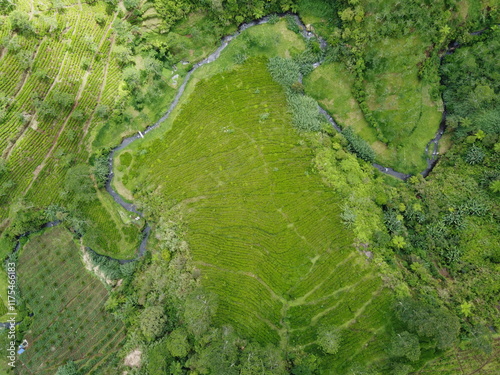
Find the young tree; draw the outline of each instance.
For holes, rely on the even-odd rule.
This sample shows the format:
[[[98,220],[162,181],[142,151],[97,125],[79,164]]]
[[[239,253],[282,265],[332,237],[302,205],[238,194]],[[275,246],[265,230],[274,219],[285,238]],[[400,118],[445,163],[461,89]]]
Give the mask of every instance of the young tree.
[[[393,335],[388,351],[389,355],[393,357],[405,357],[412,361],[417,361],[420,357],[420,347],[418,337],[404,330],[403,332]]]
[[[171,332],[166,341],[166,345],[171,355],[175,357],[181,358],[186,357],[189,352],[191,347],[188,341],[187,332],[184,328],[178,328]]]
[[[184,316],[187,326],[188,331],[197,339],[198,339],[207,331],[210,326],[212,317],[214,316],[217,309],[217,304],[215,295],[205,292],[203,289],[199,288],[187,297]]]
[[[69,169],[66,174],[64,186],[66,191],[73,193],[73,197],[76,202],[81,201],[88,202],[94,199],[94,194],[95,192],[92,179],[91,178],[91,172],[89,166],[85,164],[81,164],[76,166]]]
[[[338,352],[342,338],[341,332],[335,327],[330,327],[321,329],[318,334],[317,341],[318,345],[322,348],[325,353],[331,354],[335,354]]]
[[[18,11],[17,10],[10,13],[9,18],[11,25],[11,29],[16,32],[20,34],[24,34],[28,33],[32,31],[32,25],[28,15],[26,12]]]
[[[163,307],[159,306],[149,306],[144,309],[141,314],[139,324],[142,332],[147,341],[153,341],[164,333],[165,327],[167,322],[167,318],[164,312]]]
[[[56,375],[76,375],[78,374],[78,370],[74,362],[70,361],[67,363],[59,367],[56,373]]]

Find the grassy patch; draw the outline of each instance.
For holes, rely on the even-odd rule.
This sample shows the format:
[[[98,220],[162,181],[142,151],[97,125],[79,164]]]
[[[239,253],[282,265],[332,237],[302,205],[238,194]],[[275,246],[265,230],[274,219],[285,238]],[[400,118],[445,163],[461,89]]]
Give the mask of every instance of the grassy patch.
[[[120,259],[130,259],[134,257],[139,245],[141,235],[140,231],[144,224],[144,220],[135,220],[136,214],[128,212],[120,206],[116,209],[116,204],[110,195],[105,192],[97,191],[97,199],[85,205],[82,210],[86,217],[90,218],[90,225],[83,237],[86,246],[88,246],[98,253]]]
[[[168,207],[176,206],[181,209],[186,226],[186,238],[192,250],[193,262],[201,271],[203,285],[220,296],[216,324],[231,324],[242,334],[264,343],[269,342],[281,344],[283,348],[299,345],[320,353],[315,343],[318,330],[325,325],[339,325],[346,334],[345,349],[353,360],[364,363],[372,362],[378,355],[376,350],[362,350],[364,345],[379,349],[385,339],[384,329],[387,300],[382,284],[373,267],[352,247],[353,235],[345,229],[340,220],[339,197],[325,185],[312,166],[313,151],[292,126],[283,89],[271,79],[263,59],[253,59],[229,72],[224,72],[199,82],[175,119],[172,128],[160,138],[145,140],[135,152],[130,172],[136,177],[128,180],[128,188],[139,191],[136,196],[140,200],[143,192],[152,191]],[[326,362],[329,369],[346,369],[343,357],[327,356]],[[143,196],[144,205],[148,206],[148,199]]]
[[[442,115],[442,108],[441,99],[434,99],[431,93],[432,87],[420,81],[417,76],[418,70],[417,64],[425,58],[425,49],[428,44],[417,37],[410,37],[403,39],[385,39],[368,47],[367,55],[374,56],[372,69],[367,70],[365,90],[367,94],[367,103],[388,142],[389,149],[387,155],[383,155],[380,159],[392,167],[402,172],[409,173],[416,173],[424,169],[426,165],[424,150],[426,145],[433,137],[439,126]]]
[[[402,172],[417,173],[425,168],[426,164],[424,151],[427,144],[433,137],[441,120],[441,105],[431,100],[428,87],[417,80],[417,69],[406,71],[406,57],[395,58],[398,53],[406,53],[405,47],[412,51],[412,43],[404,47],[395,48],[390,44],[379,46],[378,54],[384,55],[383,61],[390,62],[391,71],[383,70],[376,74],[372,72],[366,85],[369,96],[368,104],[381,126],[382,132],[389,141],[388,145],[377,140],[376,130],[366,122],[358,103],[352,93],[353,82],[354,78],[341,63],[329,63],[316,68],[304,81],[306,92],[317,100],[335,119],[342,127],[349,126],[369,144],[376,153],[376,161]]]
[[[79,248],[68,231],[61,227],[57,227],[32,237],[21,250],[18,263],[18,277],[20,288],[27,303],[33,311],[32,325],[25,335],[30,345],[28,349],[19,358],[19,367],[27,368],[30,373],[45,374],[54,374],[58,366],[72,360],[83,366],[91,359],[104,358],[120,344],[124,338],[124,325],[105,312],[104,307],[108,294],[105,288],[97,278],[86,271],[82,262]]]

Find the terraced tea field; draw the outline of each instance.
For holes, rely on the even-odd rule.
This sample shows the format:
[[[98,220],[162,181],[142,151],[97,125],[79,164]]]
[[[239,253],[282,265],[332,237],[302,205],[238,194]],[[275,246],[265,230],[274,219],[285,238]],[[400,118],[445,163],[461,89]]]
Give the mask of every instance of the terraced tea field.
[[[54,204],[64,205],[63,189],[66,172],[70,166],[88,161],[91,141],[95,133],[104,123],[95,112],[99,106],[112,107],[119,96],[122,74],[112,50],[117,43],[111,26],[118,16],[118,12],[107,14],[104,2],[88,5],[78,1],[62,1],[64,11],[56,12],[52,7],[52,1],[16,1],[17,9],[27,15],[32,28],[31,32],[19,32],[10,29],[9,19],[5,16],[0,17],[0,36],[6,38],[0,53],[0,97],[6,97],[8,104],[2,113],[0,132],[0,151],[9,171],[0,175],[0,221],[3,227],[8,226],[9,203],[22,198],[30,205],[41,208]],[[119,257],[133,256],[139,237],[139,228],[122,221],[117,214],[118,206],[108,199],[108,203],[95,199],[82,209],[84,215],[88,212],[86,219],[100,229],[93,244],[96,251]],[[109,245],[108,234],[114,234],[114,246]],[[134,231],[132,242],[127,235]]]
[[[77,362],[79,366],[89,373],[107,358],[109,354],[118,348],[125,336],[123,323],[104,311],[104,305],[108,297],[108,292],[99,280],[84,268],[79,248],[68,231],[61,227],[56,227],[33,236],[21,250],[18,263],[18,276],[21,292],[34,313],[33,322],[25,337],[29,343],[29,348],[20,356],[17,368],[20,374],[54,374],[59,366],[70,360]]]
[[[186,238],[191,249],[194,264],[201,270],[203,285],[220,296],[216,320],[219,325],[231,324],[242,334],[264,343],[271,342],[286,347],[300,346],[312,351],[320,350],[315,342],[318,330],[325,327],[339,327],[344,333],[339,355],[326,356],[324,367],[335,373],[345,373],[350,366],[372,362],[381,356],[386,339],[388,296],[374,267],[352,247],[353,235],[344,228],[339,217],[341,203],[335,193],[325,186],[312,167],[314,152],[292,126],[283,89],[271,79],[266,66],[267,59],[252,59],[232,70],[215,75],[208,80],[200,81],[173,121],[172,129],[159,138],[150,141],[146,139],[126,152],[134,155],[126,175],[126,185],[140,200],[146,190],[155,191],[167,205],[180,208],[186,225]]]

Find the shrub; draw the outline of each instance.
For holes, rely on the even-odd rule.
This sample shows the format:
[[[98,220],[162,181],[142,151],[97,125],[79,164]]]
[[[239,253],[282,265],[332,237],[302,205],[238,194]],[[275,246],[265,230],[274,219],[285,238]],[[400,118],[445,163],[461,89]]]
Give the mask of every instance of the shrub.
[[[485,156],[485,154],[481,148],[475,145],[472,145],[467,152],[464,159],[467,164],[474,165],[479,164],[484,160]]]
[[[101,104],[97,106],[95,110],[95,114],[98,118],[103,119],[107,119],[109,115],[109,108],[105,105]]]
[[[183,328],[178,328],[171,332],[168,338],[167,337],[166,345],[169,351],[172,356],[181,358],[186,357],[189,352],[190,347],[187,336],[187,331]]]
[[[491,183],[489,187],[492,192],[496,193],[500,193],[500,180],[496,180],[492,182]]]
[[[95,177],[98,186],[100,187],[104,187],[108,179],[109,174],[108,157],[106,156],[101,156],[95,159],[95,160],[93,173]]]
[[[414,369],[410,365],[402,363],[396,363],[393,365],[392,374],[393,375],[407,375]]]
[[[420,347],[418,337],[406,331],[393,335],[388,351],[390,356],[395,357],[405,357],[412,361],[417,361],[420,357]]]
[[[336,328],[331,328],[327,329],[321,329],[318,335],[317,341],[318,345],[322,348],[325,353],[332,354],[336,354],[340,348],[340,344],[342,340],[341,332]]]
[[[233,60],[235,63],[236,64],[242,64],[246,61],[247,57],[242,51],[241,53],[237,53],[233,58]]]
[[[74,104],[74,99],[72,95],[68,93],[63,92],[56,90],[54,90],[52,98],[51,103],[61,110],[68,109]]]
[[[371,147],[359,136],[353,132],[353,131],[350,127],[346,127],[342,132],[342,133],[349,143],[348,148],[349,150],[357,155],[362,159],[368,162],[373,162],[375,158],[375,153]]]
[[[95,15],[95,19],[96,23],[100,26],[103,26],[106,22],[106,16],[102,13],[96,13]]]
[[[293,117],[293,122],[295,126],[300,130],[309,131],[319,131],[321,128],[321,124],[320,117],[317,104],[315,100],[308,96],[297,94],[288,94],[288,103],[292,111]]]
[[[91,65],[91,61],[87,58],[83,58],[81,62],[81,63],[80,67],[81,65],[82,70],[87,70],[89,69]]]
[[[272,25],[276,24],[280,19],[279,15],[273,14],[269,16],[268,23]]]
[[[285,17],[287,24],[287,28],[292,31],[296,33],[299,33],[300,31],[299,25],[297,23],[295,17],[289,14]]]
[[[300,68],[298,64],[292,60],[280,57],[275,57],[270,59],[268,65],[268,69],[271,75],[274,80],[287,88],[291,87],[298,79],[300,72]]]
[[[78,373],[78,371],[76,365],[75,366],[74,362],[70,361],[64,365],[59,367],[56,373],[56,375],[77,375]]]
[[[167,321],[166,316],[164,312],[163,307],[159,306],[150,306],[143,310],[140,316],[140,327],[142,332],[144,336],[148,341],[152,341],[162,335],[164,331]]]
[[[87,251],[90,257],[93,264],[94,265],[99,267],[99,270],[103,272],[107,278],[115,280],[122,278],[121,266],[119,262],[113,259],[110,259],[104,256],[98,254],[92,251]]]
[[[32,25],[26,12],[18,11],[14,11],[9,15],[9,19],[11,24],[11,29],[16,32],[23,34],[28,33],[32,31]]]

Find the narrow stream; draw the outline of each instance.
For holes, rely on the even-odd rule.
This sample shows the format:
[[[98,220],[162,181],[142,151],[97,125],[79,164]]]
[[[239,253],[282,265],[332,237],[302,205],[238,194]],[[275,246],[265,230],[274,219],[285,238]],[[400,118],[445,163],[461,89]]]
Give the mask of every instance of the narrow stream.
[[[235,33],[224,37],[221,41],[221,45],[211,54],[201,61],[193,65],[192,69],[187,73],[184,79],[166,113],[155,123],[147,127],[143,132],[139,132],[132,136],[123,139],[119,145],[112,149],[109,155],[109,178],[105,186],[106,190],[118,204],[128,211],[142,217],[142,213],[132,204],[127,202],[116,192],[112,186],[113,172],[113,164],[115,153],[123,149],[135,141],[144,137],[144,135],[157,128],[166,120],[177,106],[181,97],[183,94],[191,76],[197,69],[216,60],[233,39],[239,35],[248,28],[269,22],[270,16],[266,16],[261,19],[242,24]],[[421,174],[426,177],[438,161],[438,143],[445,130],[445,118],[446,114],[444,113],[440,126],[435,136],[427,145],[425,151],[427,155],[431,149],[431,156],[427,159],[428,166]],[[143,256],[147,250],[147,243],[151,229],[147,223],[142,232],[142,239],[136,257],[128,260],[117,259],[109,257],[107,258],[123,263],[131,262]],[[296,22],[302,30],[301,33],[304,38],[308,40],[315,37],[318,41],[322,50],[328,47],[324,39],[308,31],[298,15],[292,14]],[[392,176],[405,181],[410,175],[396,171],[391,168],[385,167],[374,162],[372,165],[381,172]],[[328,112],[318,105],[318,110],[332,126],[337,132],[341,132],[341,128],[328,113]],[[14,253],[20,248],[20,239],[34,232],[26,232],[18,238],[15,246]],[[60,221],[52,221],[43,225],[39,230],[60,224]],[[319,61],[313,64],[314,69],[321,65],[323,61]],[[451,52],[459,46],[456,44],[452,44],[450,48]],[[281,18],[287,14],[280,14]],[[87,250],[92,251],[89,247]]]
[[[116,147],[110,152],[109,159],[109,178],[106,184],[106,190],[113,198],[116,202],[128,211],[138,215],[142,217],[142,213],[138,211],[134,205],[127,202],[112,188],[114,154],[129,145],[133,142],[144,137],[144,135],[157,128],[166,120],[177,106],[181,97],[183,94],[191,76],[197,69],[216,60],[224,49],[228,46],[230,42],[248,28],[269,22],[270,16],[266,16],[261,19],[242,24],[236,32],[223,38],[219,47],[211,54],[201,61],[193,65],[192,69],[187,73],[177,93],[167,111],[158,121],[141,132],[126,138]],[[427,153],[430,147],[434,147],[432,155],[428,160],[428,167],[421,173],[425,178],[437,162],[437,148],[439,140],[444,132],[444,115],[439,129],[435,136],[428,144],[425,151]],[[301,29],[302,36],[306,39],[316,38],[318,41],[322,50],[327,49],[327,44],[324,39],[308,31],[298,15],[293,14],[294,19]],[[146,250],[146,246],[151,227],[147,224],[143,232],[143,237],[139,249],[137,258],[129,260],[118,260],[122,263],[130,262],[144,255]],[[410,175],[396,171],[390,168],[374,163],[373,166],[381,172],[405,181]],[[328,113],[328,112],[318,105],[318,110],[333,127],[336,131],[341,132],[341,128]],[[321,65],[323,61],[318,61],[313,64],[314,69]]]

